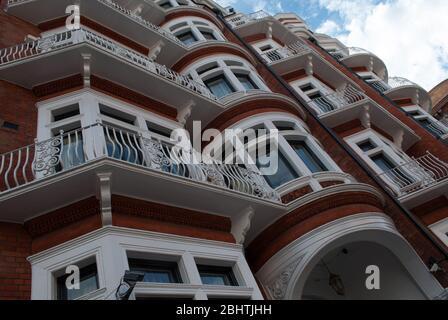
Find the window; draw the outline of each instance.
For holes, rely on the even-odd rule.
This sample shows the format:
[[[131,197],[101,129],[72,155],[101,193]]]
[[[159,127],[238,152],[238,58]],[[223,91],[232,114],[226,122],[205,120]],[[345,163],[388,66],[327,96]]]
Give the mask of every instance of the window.
[[[265,52],[273,49],[272,45],[267,45],[260,47],[260,51]]]
[[[80,113],[78,104],[74,104],[69,106],[68,106],[54,110],[52,112],[52,116],[53,122],[57,122],[60,121],[79,115]]]
[[[291,141],[290,143],[293,149],[312,173],[324,172],[328,170],[314,153],[304,141]]]
[[[153,133],[160,135],[167,138],[171,138],[172,130],[169,129],[154,123],[148,121],[146,122],[147,124],[148,130]]]
[[[237,79],[238,79],[245,89],[248,90],[258,89],[251,79],[249,75],[241,74],[236,74]]]
[[[245,92],[249,90],[259,90],[270,91],[251,64],[239,57],[226,55],[222,54],[211,57],[204,58],[198,62],[189,67],[185,72],[191,75],[192,78],[198,81],[202,81],[219,99],[235,92]]]
[[[405,112],[421,125],[425,129],[432,134],[437,137],[441,137],[446,134],[448,134],[448,129],[445,125],[438,121],[429,114],[419,106],[409,107],[404,108]]]
[[[193,43],[198,41],[194,35],[191,31],[189,31],[176,36],[181,41],[186,45],[189,45]]]
[[[168,0],[167,2],[161,3],[160,6],[161,7],[164,9],[169,9],[173,7],[173,6]]]
[[[223,97],[234,92],[234,90],[229,82],[224,75],[222,75],[205,81],[206,86],[210,89],[211,92],[219,98]]]
[[[100,104],[100,113],[103,115],[108,117],[130,125],[135,125],[136,119],[136,117],[107,106]]]
[[[299,178],[299,176],[290,163],[280,151],[278,153],[278,168],[276,173],[272,175],[265,175],[265,179],[272,188],[277,188],[295,179]],[[257,166],[260,170],[264,167],[270,165],[267,162],[270,157],[269,150],[267,150],[267,156],[259,155],[257,159]]]
[[[218,27],[209,21],[205,19],[199,17],[187,16],[188,17],[177,18],[172,20],[162,27],[167,30],[173,34],[181,41],[188,46],[192,44],[200,41],[215,40],[219,40],[224,41],[225,39]]]
[[[171,262],[157,261],[137,259],[129,259],[129,263],[130,271],[141,272],[145,274],[144,277],[143,282],[156,283],[182,283],[181,279],[177,264],[176,262]]]
[[[205,39],[210,40],[217,40],[217,38],[216,37],[212,31],[209,31],[201,30],[201,32]]]
[[[17,131],[19,130],[19,125],[11,122],[5,121],[3,122],[0,120],[1,127],[4,128]]]
[[[295,82],[291,84],[297,88],[297,92],[306,100],[310,102],[310,104],[318,113],[323,114],[336,110],[336,107],[332,101],[330,96],[335,92],[322,82],[315,78],[311,76]]]
[[[68,290],[66,285],[66,281],[69,275],[64,274],[64,275],[57,278],[57,296],[58,300],[74,300],[79,298],[98,289],[99,289],[98,272],[96,262],[80,269],[80,290],[75,290],[77,289]]]
[[[218,267],[214,266],[198,265],[198,268],[202,282],[205,285],[228,286],[238,286],[238,284],[233,273],[232,268],[228,267]]]
[[[376,147],[372,142],[370,139],[368,140],[358,144],[358,146],[362,151],[367,152],[372,150],[376,148]]]

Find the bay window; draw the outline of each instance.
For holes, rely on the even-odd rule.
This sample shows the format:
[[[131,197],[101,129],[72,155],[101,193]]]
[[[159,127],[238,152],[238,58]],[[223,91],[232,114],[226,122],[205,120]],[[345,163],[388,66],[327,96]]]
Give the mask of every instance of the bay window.
[[[319,113],[327,113],[336,110],[336,106],[329,97],[334,91],[323,83],[314,77],[311,76],[306,78],[296,81],[291,84],[300,95]]]
[[[418,182],[418,176],[415,176],[415,170],[419,170],[416,166],[412,171],[410,166],[406,166],[411,160],[404,152],[400,150],[388,139],[369,129],[354,135],[346,139],[348,143],[381,178],[390,185],[393,190],[399,193],[402,189],[410,188]]]
[[[325,152],[316,140],[309,132],[305,124],[299,120],[289,115],[278,114],[276,113],[257,116],[242,121],[234,126],[233,129],[237,128],[243,130],[243,134],[237,137],[245,148],[246,156],[250,158],[249,162],[245,162],[248,168],[259,172],[263,175],[267,183],[274,189],[281,190],[285,186],[297,181],[306,180],[315,174],[321,174],[333,172],[342,172],[336,164]],[[257,130],[262,129],[267,130],[262,135],[256,133],[252,141],[248,141],[244,130],[251,129]],[[321,187],[317,182],[313,187],[317,190]],[[264,147],[259,143],[262,141],[268,141]],[[277,165],[274,169],[272,165],[273,162]],[[278,132],[278,139],[274,138]]]
[[[441,122],[436,119],[419,106],[411,106],[409,107],[404,107],[403,110],[430,133],[439,138],[441,138],[448,134],[448,127]]]
[[[173,19],[163,26],[164,29],[170,32],[174,35],[187,46],[193,45],[198,42],[209,41],[225,41],[225,39],[218,27],[208,20],[203,18],[197,17],[183,17],[181,18]]]
[[[183,72],[189,75],[194,79],[205,84],[217,97],[222,98],[236,92],[244,92],[252,90],[259,90],[270,91],[258,74],[254,68],[250,63],[240,57],[224,55],[203,58]]]

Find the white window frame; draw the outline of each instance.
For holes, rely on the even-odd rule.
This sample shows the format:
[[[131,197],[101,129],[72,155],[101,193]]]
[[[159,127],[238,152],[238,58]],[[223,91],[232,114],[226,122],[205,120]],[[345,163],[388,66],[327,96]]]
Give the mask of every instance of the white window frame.
[[[253,83],[258,87],[258,90],[263,90],[271,93],[271,91],[261,78],[253,66],[246,60],[240,57],[233,55],[214,55],[201,59],[183,71],[183,74],[189,74],[193,79],[202,83],[205,85],[204,81],[222,75],[224,75],[235,91],[234,93],[239,92],[247,92],[246,88],[241,83],[236,76],[235,73],[239,73],[248,75]],[[215,64],[218,66],[200,75],[198,74],[197,70],[210,64]],[[242,65],[240,66],[228,66],[225,61],[232,61]]]
[[[412,105],[414,106],[402,107],[402,109],[406,112],[413,112],[417,111],[420,115],[419,116],[409,115],[411,117],[418,123],[420,124],[418,120],[427,120],[432,123],[435,127],[443,127],[440,130],[442,131],[444,127],[448,132],[448,127],[447,127],[442,123],[435,118],[421,107],[418,105]],[[442,137],[446,134],[439,134],[441,135],[437,135],[438,137]],[[434,134],[433,132],[428,130],[425,128],[429,133]]]
[[[159,5],[162,3],[168,2],[170,3],[172,7],[168,9],[164,9],[166,10],[167,10],[182,6],[195,6],[193,2],[190,0],[157,0],[159,1],[155,1],[157,5],[161,6]],[[179,2],[185,3],[183,5],[179,4]],[[165,8],[161,8],[163,9]]]
[[[448,246],[448,218],[445,219],[434,224],[429,227],[445,244],[446,245]]]
[[[203,18],[191,16],[192,17],[183,17],[172,20],[161,27],[176,36],[177,36],[189,31],[193,34],[196,39],[194,43],[190,44],[190,46],[194,45],[200,42],[209,41],[213,41],[205,38],[202,33],[201,30],[209,32],[213,34],[216,40],[215,41],[227,41],[221,32],[220,32],[218,27],[209,21]],[[182,23],[186,24],[174,29],[171,29],[175,26]],[[206,25],[201,25],[195,22],[199,22]]]
[[[279,43],[272,39],[266,39],[259,41],[252,44],[253,48],[261,55],[265,54],[264,53],[278,49],[281,49],[282,47]],[[266,51],[262,51],[261,48],[266,46],[269,45],[273,48],[271,49]]]
[[[223,295],[223,299],[237,297],[258,300],[263,299],[255,279],[245,259],[242,245],[186,237],[117,227],[105,227],[27,258],[32,266],[32,300],[50,300],[55,298],[55,286],[53,274],[67,266],[91,257],[96,256],[100,289],[79,299],[115,299],[115,292],[125,271],[129,270],[128,257],[128,252],[137,253],[154,257],[170,257],[178,261],[179,269],[184,283],[176,284],[150,283],[138,283],[130,298],[143,297],[187,297],[199,300],[206,300],[208,296]],[[222,286],[211,286],[202,284],[197,266],[197,260],[209,261],[215,265],[232,266],[239,285],[238,287]]]
[[[371,129],[367,129],[345,138],[345,140],[348,144],[364,161],[364,162],[380,176],[384,173],[373,161],[372,157],[378,154],[382,153],[397,167],[405,164],[412,160],[407,154],[397,148],[393,142]],[[369,140],[378,147],[365,153],[358,145],[368,140]],[[392,189],[398,193],[400,193],[399,188],[390,179],[386,179],[382,178]],[[412,172],[403,167],[403,171],[411,177],[416,178]]]
[[[309,184],[314,191],[322,190],[322,187],[317,180],[310,178],[322,174],[330,175],[335,174],[344,174],[336,163],[325,151],[323,147],[317,139],[311,135],[310,131],[306,124],[300,119],[288,113],[282,113],[275,112],[271,113],[266,113],[243,120],[230,127],[230,129],[239,129],[243,130],[263,125],[268,131],[276,129],[275,122],[285,122],[295,127],[294,131],[284,131],[279,135],[278,146],[279,150],[291,166],[300,177],[276,188],[276,191],[282,194],[293,191],[298,182],[305,180],[309,180]],[[312,173],[300,157],[295,152],[287,139],[290,137],[305,141],[310,150],[316,155],[328,171],[321,173]],[[261,174],[260,170],[254,165],[249,167],[250,169]],[[221,148],[212,143],[208,148],[215,148],[216,151]],[[253,158],[251,163],[255,163]],[[345,182],[349,182],[347,179]]]
[[[316,78],[312,76],[308,76],[294,81],[289,84],[297,91],[297,92],[303,99],[309,103],[313,101],[311,100],[309,96],[313,94],[320,93],[322,97],[324,97],[330,94],[334,93],[334,91],[329,87]],[[301,90],[300,87],[307,84],[311,84],[315,87],[313,90],[309,91],[306,93]]]
[[[38,115],[37,137],[38,141],[42,141],[52,138],[52,133],[55,129],[76,121],[80,121],[82,128],[90,126],[99,123],[107,122],[119,127],[141,133],[143,136],[152,137],[169,142],[170,138],[148,131],[147,122],[153,123],[169,130],[181,129],[182,125],[177,122],[143,109],[139,107],[111,97],[92,89],[82,89],[82,90],[55,98],[37,103]],[[52,122],[52,112],[73,104],[78,104],[80,109],[80,115],[57,122]],[[100,111],[100,104],[101,104],[136,118],[136,122],[134,126],[103,115]]]

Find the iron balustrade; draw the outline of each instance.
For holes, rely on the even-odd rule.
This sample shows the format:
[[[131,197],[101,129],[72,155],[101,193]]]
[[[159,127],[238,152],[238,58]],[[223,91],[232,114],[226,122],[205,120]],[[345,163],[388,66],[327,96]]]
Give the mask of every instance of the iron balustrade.
[[[305,43],[301,41],[296,41],[298,42],[293,43],[281,48],[272,49],[268,51],[262,53],[262,56],[266,62],[269,64],[277,62],[287,58],[297,56],[301,56],[312,51]]]
[[[412,160],[393,169],[386,171],[379,175],[379,177],[389,184],[398,196],[405,196],[428,188],[448,178],[448,163],[441,160],[429,152],[428,152],[423,156]]]
[[[321,114],[326,114],[332,112],[336,110],[345,108],[349,106],[358,102],[362,101],[367,98],[364,93],[361,92],[352,86],[350,85],[343,89],[344,90],[339,90],[333,93],[317,98],[311,100],[311,104],[313,108]]]
[[[235,16],[232,16],[229,18],[227,20],[232,27],[236,28],[251,22],[260,20],[271,17],[272,16],[268,13],[262,10],[246,15],[244,14],[239,14]]]
[[[30,41],[11,47],[0,50],[0,67],[10,63],[17,62],[32,57],[66,48],[83,43],[91,45],[124,60],[149,72],[173,82],[191,91],[201,95],[211,100],[217,101],[218,99],[206,86],[184,75],[182,75],[164,66],[154,62],[146,56],[120,45],[116,42],[106,38],[94,32],[84,29],[61,32],[38,40]]]
[[[258,173],[240,166],[221,163],[213,159],[201,158],[197,152],[174,146],[168,143],[145,136],[143,132],[138,133],[98,123],[91,126],[60,134],[46,141],[38,142],[16,150],[0,155],[0,192],[12,190],[38,180],[50,177],[84,165],[94,160],[105,158],[112,159],[166,174],[175,176],[264,199],[280,202],[280,195],[269,186],[264,178]]]

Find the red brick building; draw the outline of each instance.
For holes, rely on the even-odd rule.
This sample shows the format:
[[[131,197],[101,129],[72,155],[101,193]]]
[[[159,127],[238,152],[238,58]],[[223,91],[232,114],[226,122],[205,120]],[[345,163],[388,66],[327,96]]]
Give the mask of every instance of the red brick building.
[[[448,127],[441,117],[433,118],[431,97],[422,87],[403,78],[391,77],[381,58],[360,48],[348,48],[335,39],[309,31],[305,22],[293,14],[270,15],[260,12],[245,16],[208,0],[173,0],[79,0],[80,26],[70,30],[70,0],[1,0],[0,25],[0,299],[115,299],[115,292],[126,270],[143,272],[144,279],[136,285],[130,299],[173,298],[200,299],[228,298],[243,299],[445,299],[448,285],[448,148]],[[193,163],[173,159],[172,132],[184,128],[194,137],[195,121],[201,121],[204,137],[214,129],[260,129],[279,133],[276,143],[278,170],[272,175],[262,175],[261,160],[271,155],[273,149],[257,150],[252,166],[200,161]],[[67,266],[76,266],[80,272],[80,290],[71,290],[66,287]],[[365,281],[374,270],[380,272],[380,288],[368,288]],[[177,158],[194,157],[199,148],[176,151]],[[206,139],[202,146],[216,146],[218,140]],[[227,151],[227,144],[218,146],[221,152]]]

